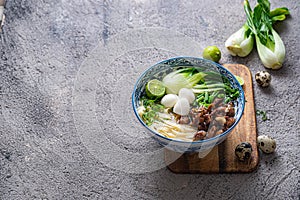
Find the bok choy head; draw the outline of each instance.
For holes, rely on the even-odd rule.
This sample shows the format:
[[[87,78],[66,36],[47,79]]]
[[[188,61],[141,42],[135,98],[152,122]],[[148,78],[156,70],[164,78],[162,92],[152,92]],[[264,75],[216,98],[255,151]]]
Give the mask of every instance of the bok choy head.
[[[229,53],[233,56],[245,57],[252,51],[255,41],[255,35],[256,31],[252,32],[253,26],[257,25],[261,27],[263,32],[269,28],[269,29],[278,21],[282,21],[286,19],[286,15],[290,15],[288,8],[284,7],[277,8],[269,12],[269,1],[259,1],[259,4],[254,9],[254,14],[252,14],[251,18],[254,17],[254,23],[249,25],[249,21],[244,24],[239,30],[234,33],[226,40],[225,45]],[[264,40],[267,38],[259,32],[259,38],[263,38],[260,40]],[[263,61],[264,64],[268,66],[269,61]],[[248,5],[247,12],[252,12]],[[263,22],[262,24],[260,21],[263,21],[267,19],[267,23]],[[266,12],[266,14],[262,15],[261,16],[261,12]],[[274,40],[279,39],[274,36]],[[265,44],[265,40],[260,43]],[[260,52],[262,53],[266,50],[262,50]],[[264,17],[264,19],[260,19],[260,17]],[[263,10],[262,7],[267,7]],[[276,47],[279,48],[280,44]],[[270,30],[269,33],[273,33]],[[259,23],[260,25],[256,24]],[[247,4],[247,2],[244,3]]]
[[[258,0],[258,4],[255,7],[253,11],[250,6],[248,0],[244,0],[244,7],[247,18],[247,24],[252,33],[255,35],[256,43],[257,48],[259,56],[262,62],[266,68],[277,69],[281,68],[285,57],[285,47],[283,42],[280,37],[277,33],[272,26],[275,21],[281,21],[285,19],[285,15],[288,14],[288,10],[285,8],[276,9],[270,13],[270,2],[267,0]]]
[[[244,24],[239,30],[234,33],[226,40],[225,45],[225,46],[231,55],[234,56],[244,57],[246,56],[252,51],[254,43],[254,38],[252,34],[251,35],[251,31],[247,25],[248,24]]]
[[[169,94],[178,94],[179,90],[182,88],[191,88],[195,85],[201,81],[204,81],[204,78],[205,74],[201,72],[199,72],[194,68],[183,68],[170,73],[165,76],[162,81],[164,85],[166,88],[166,93]]]

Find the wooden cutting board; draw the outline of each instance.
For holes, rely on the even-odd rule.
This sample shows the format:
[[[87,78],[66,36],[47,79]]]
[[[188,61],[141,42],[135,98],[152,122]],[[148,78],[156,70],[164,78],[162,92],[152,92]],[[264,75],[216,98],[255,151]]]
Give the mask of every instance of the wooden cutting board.
[[[182,154],[165,149],[165,162],[167,166],[172,172],[179,173],[246,173],[251,172],[257,168],[259,161],[259,154],[256,143],[257,141],[257,132],[254,100],[253,91],[252,78],[250,70],[245,65],[237,64],[224,64],[223,66],[230,70],[234,74],[243,78],[245,82],[243,86],[246,102],[243,116],[238,124],[228,136],[224,142],[215,147],[207,154],[200,154],[200,159],[198,153],[188,153]],[[251,158],[248,162],[242,162],[238,161],[235,155],[235,147],[240,143],[245,141],[251,143],[253,150]]]

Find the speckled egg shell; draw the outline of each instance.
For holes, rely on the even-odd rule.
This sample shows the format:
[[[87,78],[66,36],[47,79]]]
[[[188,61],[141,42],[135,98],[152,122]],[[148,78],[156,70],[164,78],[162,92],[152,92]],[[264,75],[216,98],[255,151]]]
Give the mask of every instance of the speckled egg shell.
[[[263,151],[265,153],[273,153],[275,151],[276,147],[276,142],[272,137],[265,135],[260,135],[262,136],[258,136],[257,141],[259,149]]]
[[[266,71],[260,71],[255,74],[255,79],[258,84],[259,85],[263,87],[266,87],[270,85],[271,79],[271,75]]]
[[[253,152],[252,145],[250,143],[246,142],[241,142],[243,143],[238,144],[235,149],[235,155],[237,156],[238,160],[243,161],[249,160],[251,158],[252,150]]]

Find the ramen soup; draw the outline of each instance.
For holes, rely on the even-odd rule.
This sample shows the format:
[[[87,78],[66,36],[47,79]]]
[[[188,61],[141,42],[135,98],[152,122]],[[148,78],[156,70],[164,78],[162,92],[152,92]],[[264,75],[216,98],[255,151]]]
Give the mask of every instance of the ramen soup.
[[[205,71],[195,67],[180,67],[172,71],[155,77],[147,82],[139,102],[138,113],[141,118],[148,127],[160,134],[168,138],[185,141],[196,141],[211,138],[222,133],[232,126],[235,122],[236,106],[236,100],[240,95],[238,89],[231,87],[229,80],[217,71]]]

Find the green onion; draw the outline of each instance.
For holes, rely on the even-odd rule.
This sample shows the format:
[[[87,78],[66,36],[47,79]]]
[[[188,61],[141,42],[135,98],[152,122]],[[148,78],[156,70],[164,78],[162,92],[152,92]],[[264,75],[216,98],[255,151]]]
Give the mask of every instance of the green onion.
[[[262,117],[263,122],[264,121],[268,120],[268,118],[266,114],[266,111],[258,110],[256,110],[256,114],[259,116],[260,114]]]
[[[201,93],[210,92],[224,90],[224,88],[211,88],[207,89],[192,89],[193,92],[197,94]]]
[[[213,84],[200,84],[202,85],[198,84],[200,85],[196,85],[192,88],[195,89],[205,89],[212,88],[225,87],[223,83],[217,83]]]

